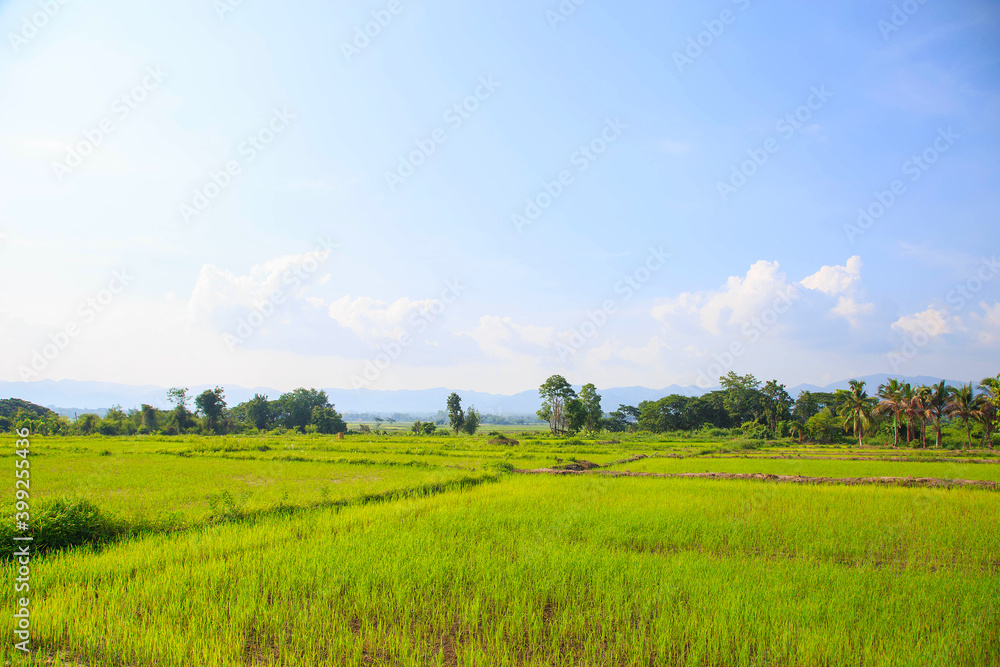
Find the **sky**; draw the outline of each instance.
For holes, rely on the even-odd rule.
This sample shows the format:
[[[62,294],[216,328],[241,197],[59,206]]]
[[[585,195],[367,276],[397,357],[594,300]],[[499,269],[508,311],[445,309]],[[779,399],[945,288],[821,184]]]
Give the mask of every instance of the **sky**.
[[[393,1],[280,4],[251,0],[179,0],[170,3],[0,0],[0,380],[75,379],[133,384],[416,389],[435,387],[509,393],[535,388],[554,373],[599,387],[715,384],[729,370],[795,385],[881,372],[977,380],[1000,371],[1000,206],[1000,6],[975,0],[823,3],[751,0],[674,3],[582,0],[488,3]]]

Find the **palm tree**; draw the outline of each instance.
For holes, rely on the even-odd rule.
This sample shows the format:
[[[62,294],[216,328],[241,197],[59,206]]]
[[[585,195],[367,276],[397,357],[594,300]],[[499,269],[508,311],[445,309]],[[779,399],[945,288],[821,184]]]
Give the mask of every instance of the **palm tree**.
[[[934,420],[936,435],[936,448],[942,447],[941,419],[947,414],[947,410],[949,393],[944,380],[939,383],[934,385],[926,402],[928,415]]]
[[[966,385],[962,385],[958,387],[951,387],[949,391],[950,395],[950,400],[948,406],[948,410],[949,414],[956,415],[962,419],[966,427],[968,444],[971,449],[971,438],[970,419],[974,418],[978,407],[978,398],[975,394],[971,382]]]
[[[802,439],[805,434],[805,428],[803,424],[797,421],[792,421],[790,424],[790,432],[791,436],[797,439],[801,444]]]
[[[984,440],[992,450],[992,435],[994,427],[1000,414],[1000,373],[996,377],[983,379],[979,385],[979,389],[983,391],[982,402],[979,412],[980,414],[979,419],[984,427]]]
[[[913,402],[916,396],[915,391],[909,383],[904,383],[900,389],[900,401],[903,413],[907,418],[907,446],[911,446],[914,434],[914,430],[913,426],[915,415],[913,408]]]
[[[865,430],[870,428],[873,424],[872,412],[876,399],[868,396],[864,388],[865,381],[850,380],[850,390],[837,390],[841,397],[841,404],[839,415],[844,418],[844,426],[846,431],[853,427],[854,433],[859,437],[859,446],[864,447],[863,439]]]
[[[984,444],[992,449],[992,436],[993,424],[997,416],[997,410],[992,402],[981,396],[978,404],[978,408],[973,415],[976,421],[983,425],[984,431],[981,445]]]
[[[916,389],[914,398],[911,406],[915,418],[919,419],[920,423],[920,427],[919,436],[922,448],[926,449],[926,422],[930,417],[929,406],[929,402],[931,394],[931,389],[925,385],[921,385]]]
[[[898,448],[898,438],[899,416],[903,409],[903,405],[901,401],[902,395],[901,393],[902,385],[897,378],[890,378],[886,383],[879,386],[878,392],[878,396],[881,400],[874,410],[875,414],[879,415],[891,412],[893,416],[893,447]]]

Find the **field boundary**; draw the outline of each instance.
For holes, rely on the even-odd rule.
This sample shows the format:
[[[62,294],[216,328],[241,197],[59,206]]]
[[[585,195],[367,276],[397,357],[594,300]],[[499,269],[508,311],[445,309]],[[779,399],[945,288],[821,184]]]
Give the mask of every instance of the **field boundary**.
[[[846,477],[842,478],[783,475],[759,473],[718,473],[714,472],[696,473],[661,473],[597,470],[571,470],[547,468],[537,469],[515,469],[513,473],[526,474],[574,475],[593,475],[617,477],[690,478],[696,478],[720,480],[744,480],[767,481],[801,484],[830,485],[869,485],[948,488],[953,487],[970,487],[1000,490],[1000,482],[980,480],[902,477]]]

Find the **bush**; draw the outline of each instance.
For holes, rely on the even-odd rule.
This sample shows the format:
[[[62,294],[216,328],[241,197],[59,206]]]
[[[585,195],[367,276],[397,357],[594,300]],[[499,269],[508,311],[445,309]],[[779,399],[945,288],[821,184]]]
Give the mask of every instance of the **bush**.
[[[109,541],[117,537],[122,531],[123,527],[105,513],[95,504],[88,500],[69,498],[58,498],[43,501],[39,503],[30,522],[33,551],[41,552],[51,549],[59,549],[86,544],[96,544]],[[12,538],[16,535],[12,522],[5,522],[0,532],[2,554],[10,558],[16,548]]]

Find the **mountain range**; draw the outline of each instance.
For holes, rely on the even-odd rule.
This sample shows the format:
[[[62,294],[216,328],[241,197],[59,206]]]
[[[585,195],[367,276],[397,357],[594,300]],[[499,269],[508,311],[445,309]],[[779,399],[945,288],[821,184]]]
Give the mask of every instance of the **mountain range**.
[[[145,403],[161,408],[167,408],[166,387],[69,380],[44,380],[32,382],[0,382],[0,397],[20,398],[45,406],[68,417],[87,412],[102,414],[111,405],[121,405],[127,409]],[[363,412],[381,414],[408,413],[418,416],[435,413],[445,408],[446,398],[453,390],[445,388],[413,390],[382,390],[325,388],[331,402],[340,412]],[[457,390],[465,406],[475,405],[480,412],[491,414],[516,415],[533,415],[539,406],[538,390],[528,390],[509,395]],[[605,411],[612,411],[620,404],[635,405],[646,400],[655,400],[671,394],[698,396],[717,388],[672,385],[658,389],[634,386],[599,389]],[[245,388],[236,386],[224,386],[227,403],[232,406],[249,399],[257,392],[274,399],[283,394],[281,390],[264,387]],[[849,387],[849,378],[823,386],[802,384],[786,389],[794,399],[802,390],[831,392]],[[885,373],[855,378],[866,381],[869,394],[874,394],[878,386],[890,377]],[[924,375],[898,378],[913,384],[935,384],[941,379]],[[195,396],[213,385],[190,386],[189,395]],[[947,379],[949,386],[962,383]]]

